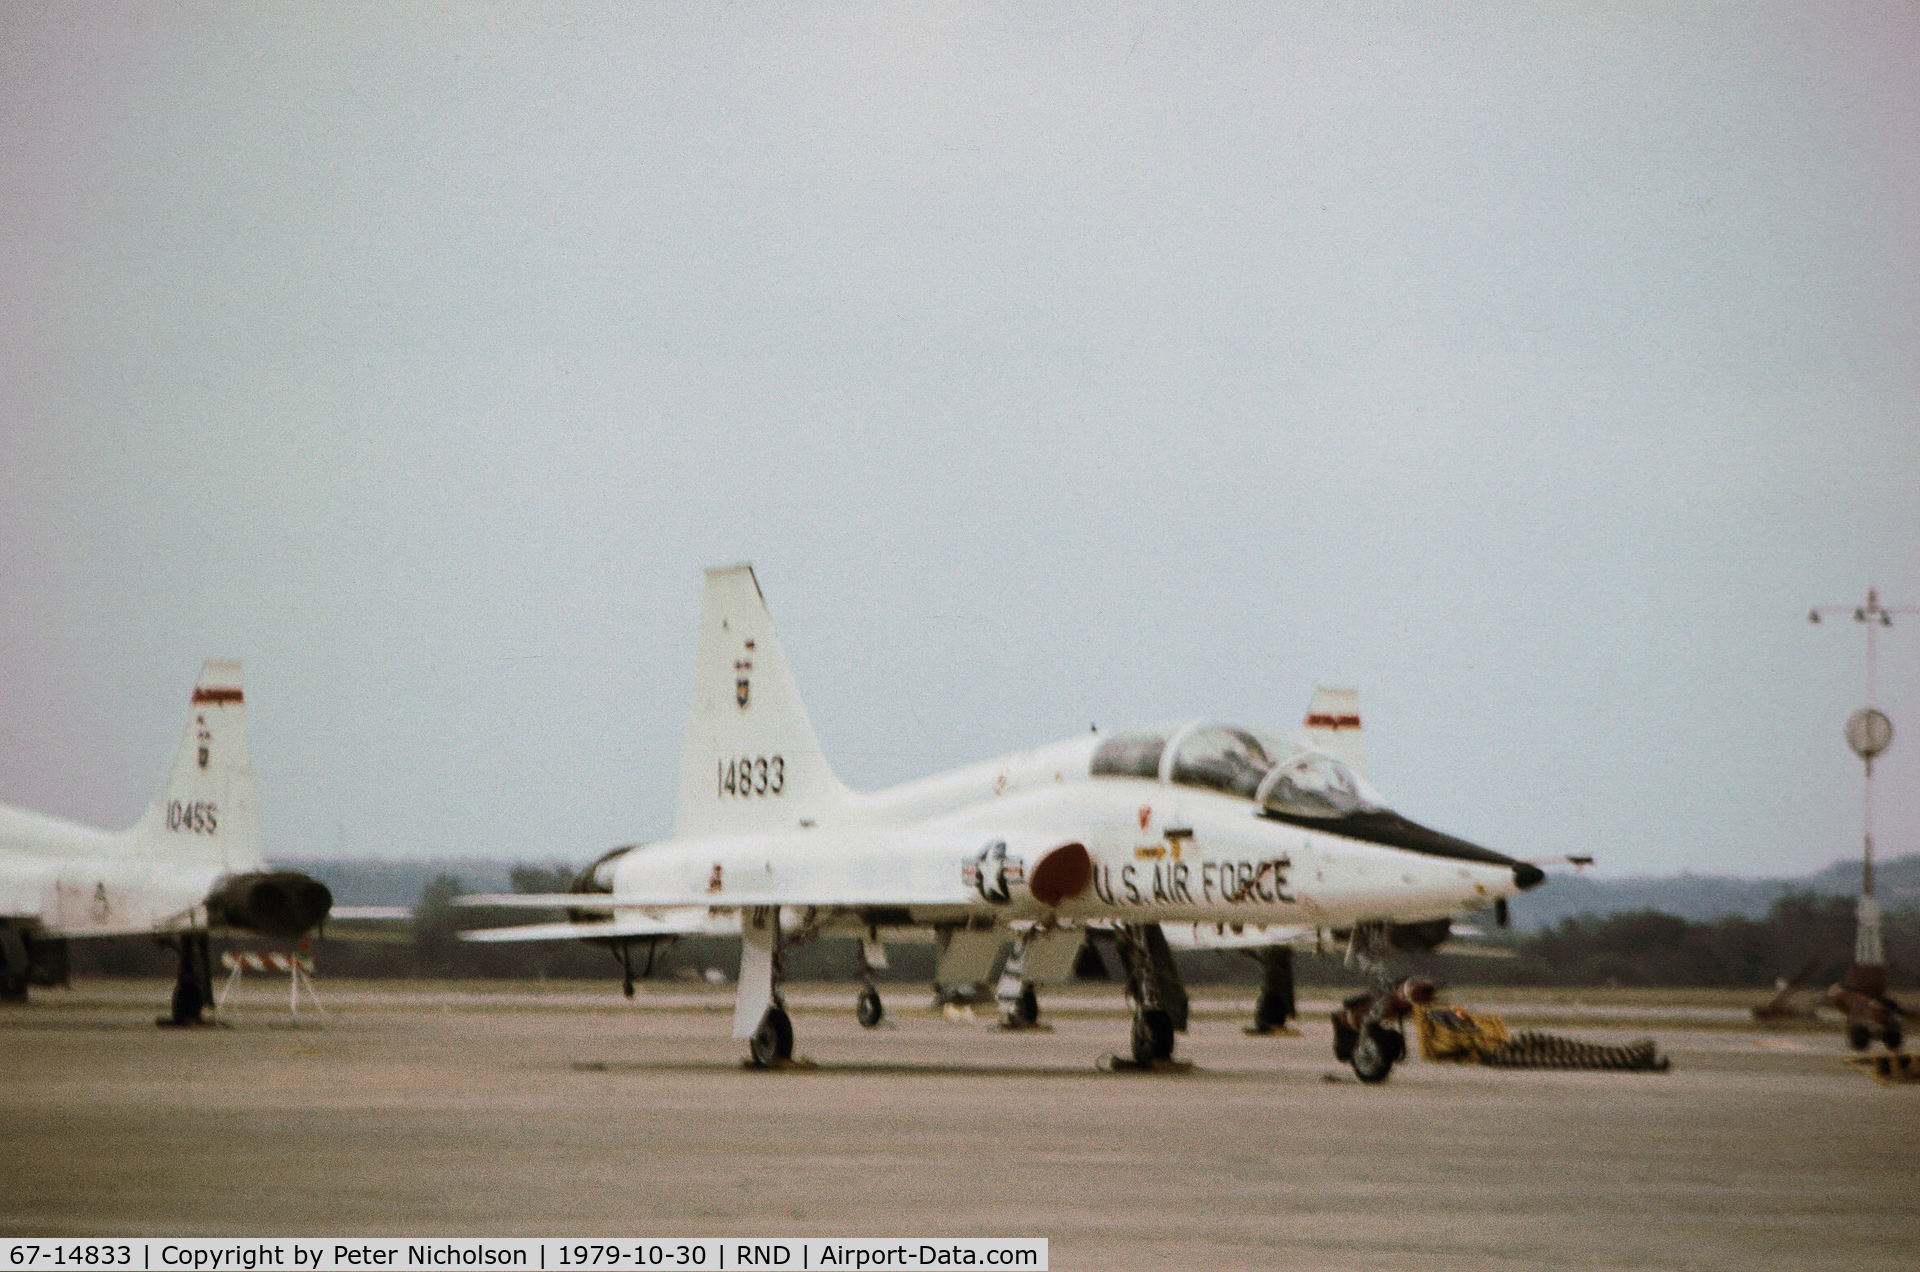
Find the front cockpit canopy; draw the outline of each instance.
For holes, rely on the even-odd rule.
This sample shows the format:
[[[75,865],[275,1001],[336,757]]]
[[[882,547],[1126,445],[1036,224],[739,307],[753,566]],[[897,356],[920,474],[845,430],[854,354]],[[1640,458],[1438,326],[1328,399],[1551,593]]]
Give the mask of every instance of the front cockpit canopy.
[[[1253,730],[1215,723],[1199,723],[1178,727],[1118,734],[1104,742],[1094,753],[1090,768],[1091,775],[1160,779],[1252,800],[1271,811],[1288,816],[1336,818],[1385,809],[1379,796],[1354,769],[1337,759],[1306,745]]]

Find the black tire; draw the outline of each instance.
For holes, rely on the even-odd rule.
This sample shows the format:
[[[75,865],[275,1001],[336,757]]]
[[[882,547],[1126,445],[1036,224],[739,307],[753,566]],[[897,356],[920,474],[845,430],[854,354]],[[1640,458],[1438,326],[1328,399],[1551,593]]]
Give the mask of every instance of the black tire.
[[[750,1056],[755,1066],[767,1068],[791,1058],[793,1039],[791,1023],[784,1009],[776,1005],[768,1008],[750,1040]]]
[[[1145,1067],[1171,1058],[1174,1044],[1174,1032],[1170,1015],[1162,1010],[1142,1010],[1134,1013],[1131,1034],[1131,1049],[1135,1063]]]
[[[1357,1031],[1348,1025],[1336,1019],[1333,1026],[1334,1034],[1334,1053],[1338,1063],[1347,1063],[1352,1060],[1354,1049],[1359,1035]]]
[[[856,1018],[862,1027],[870,1029],[878,1026],[884,1016],[884,1005],[876,989],[870,986],[863,989],[856,1001]]]
[[[1268,1031],[1278,1030],[1285,1028],[1292,1014],[1288,1000],[1280,994],[1262,991],[1256,999],[1253,1023],[1255,1028]]]
[[[190,979],[177,980],[171,999],[171,1022],[176,1025],[193,1025],[202,1023],[205,1002],[198,984]]]
[[[1853,1022],[1848,1024],[1846,1028],[1846,1039],[1850,1048],[1857,1051],[1864,1051],[1870,1046],[1873,1039],[1873,1035],[1871,1027],[1864,1023]]]
[[[1889,1050],[1898,1050],[1901,1046],[1904,1037],[1902,1025],[1897,1019],[1888,1023],[1883,1030],[1882,1039]]]
[[[1406,1049],[1406,1038],[1402,1031],[1377,1024],[1368,1025],[1368,1031],[1372,1034],[1383,1055],[1387,1057],[1390,1065],[1405,1057]]]
[[[1038,1022],[1040,1010],[1035,989],[1031,984],[1023,986],[1017,1001],[1015,1016],[1021,1026],[1032,1026]]]
[[[1361,1083],[1376,1084],[1386,1081],[1397,1058],[1392,1052],[1390,1043],[1383,1044],[1382,1035],[1394,1032],[1372,1025],[1356,1040],[1350,1062]]]

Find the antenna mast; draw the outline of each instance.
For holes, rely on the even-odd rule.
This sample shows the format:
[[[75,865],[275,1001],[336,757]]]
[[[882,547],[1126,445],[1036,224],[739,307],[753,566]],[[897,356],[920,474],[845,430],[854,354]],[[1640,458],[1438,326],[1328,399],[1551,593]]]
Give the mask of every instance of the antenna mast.
[[[1890,718],[1874,706],[1876,659],[1876,630],[1893,627],[1893,614],[1920,614],[1920,607],[1885,607],[1878,597],[1877,588],[1870,586],[1864,606],[1814,606],[1808,613],[1809,622],[1818,624],[1826,614],[1851,612],[1852,620],[1866,628],[1867,644],[1866,704],[1848,718],[1844,731],[1846,743],[1864,763],[1863,822],[1864,829],[1862,890],[1857,912],[1857,930],[1854,966],[1847,976],[1849,987],[1876,996],[1886,992],[1885,957],[1880,925],[1880,912],[1875,899],[1872,827],[1872,761],[1892,744],[1893,728]]]

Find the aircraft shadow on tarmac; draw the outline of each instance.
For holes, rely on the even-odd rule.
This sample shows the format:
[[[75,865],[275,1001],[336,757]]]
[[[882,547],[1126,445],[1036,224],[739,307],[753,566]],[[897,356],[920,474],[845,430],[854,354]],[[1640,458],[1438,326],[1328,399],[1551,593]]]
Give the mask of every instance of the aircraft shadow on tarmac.
[[[983,1078],[1157,1079],[1220,1082],[1270,1082],[1287,1076],[1265,1071],[1205,1069],[1196,1066],[1156,1071],[1108,1067],[1101,1065],[967,1065],[939,1062],[928,1063],[861,1061],[822,1063],[803,1061],[770,1070],[726,1060],[703,1061],[575,1060],[569,1067],[576,1072],[689,1073],[710,1074],[736,1072],[755,1077],[784,1076],[897,1076]]]

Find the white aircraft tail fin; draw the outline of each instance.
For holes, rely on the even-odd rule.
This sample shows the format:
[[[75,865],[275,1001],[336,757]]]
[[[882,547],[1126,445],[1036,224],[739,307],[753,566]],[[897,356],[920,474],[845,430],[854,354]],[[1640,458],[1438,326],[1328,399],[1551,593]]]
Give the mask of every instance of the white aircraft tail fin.
[[[218,864],[234,870],[258,869],[262,864],[261,836],[245,718],[241,668],[237,661],[207,660],[192,695],[188,723],[159,794],[131,835],[142,854],[177,863]]]
[[[1320,687],[1316,689],[1308,707],[1304,723],[1305,733],[1311,743],[1364,776],[1362,729],[1357,689]]]
[[[797,826],[804,821],[824,820],[843,804],[848,795],[822,754],[750,565],[743,564],[707,570],[691,705],[682,747],[675,836],[731,833]]]

